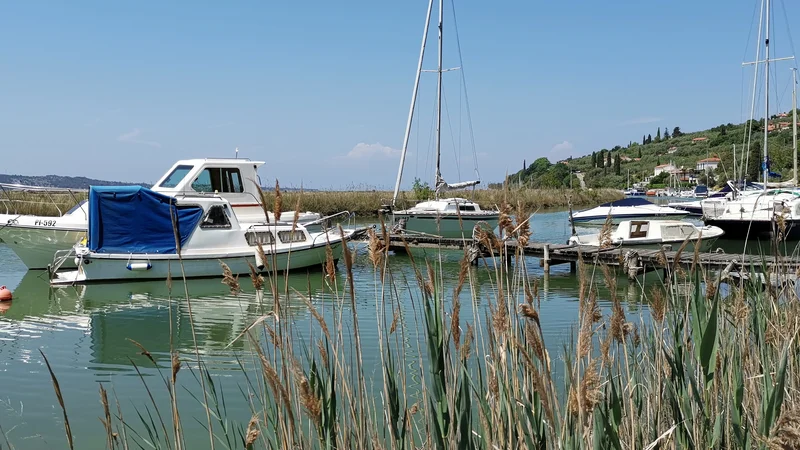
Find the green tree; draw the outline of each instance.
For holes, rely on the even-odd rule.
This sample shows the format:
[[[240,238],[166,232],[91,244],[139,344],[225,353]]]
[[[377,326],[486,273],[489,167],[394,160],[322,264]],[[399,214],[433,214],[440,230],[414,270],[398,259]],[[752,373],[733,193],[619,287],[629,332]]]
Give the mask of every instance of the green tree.
[[[597,161],[596,152],[593,151],[591,155],[591,165],[593,168],[597,166]]]
[[[414,195],[417,200],[427,200],[431,198],[433,194],[433,190],[432,189],[427,182],[422,182],[419,178],[415,178],[413,183],[412,188]]]
[[[646,136],[643,135],[642,144],[642,145],[646,145],[647,141],[646,143]]]
[[[609,168],[610,167],[612,166],[612,158],[611,151],[608,151],[607,153],[607,157],[606,164]]]
[[[664,140],[666,140],[670,139],[670,135],[667,127],[665,127],[664,130]]]
[[[673,129],[672,136],[673,138],[678,137],[683,135],[683,134],[680,129],[680,127],[674,127]]]
[[[638,150],[638,158],[640,158],[641,160],[642,156],[642,152],[640,147]]]
[[[657,130],[657,134],[655,140],[655,142],[660,142],[661,140],[661,131],[660,126]]]
[[[616,175],[620,175],[621,173],[621,158],[619,152],[616,153],[614,160],[614,170]]]
[[[652,138],[650,134],[648,134],[647,137],[646,143],[649,144],[652,142]]]

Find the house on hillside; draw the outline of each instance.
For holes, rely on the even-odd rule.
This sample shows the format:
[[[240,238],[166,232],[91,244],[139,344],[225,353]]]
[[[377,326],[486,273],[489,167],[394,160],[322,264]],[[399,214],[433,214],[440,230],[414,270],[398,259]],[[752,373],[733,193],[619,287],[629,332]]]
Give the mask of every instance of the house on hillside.
[[[692,143],[694,144],[704,142],[708,140],[708,138],[706,137],[697,137],[692,139]]]
[[[633,160],[633,159],[627,156],[623,155],[619,157],[621,162],[629,162]]]
[[[683,183],[697,184],[697,178],[695,177],[694,170],[682,167],[674,170],[669,171],[671,178]]]
[[[673,171],[677,169],[673,164],[669,163],[667,164],[663,164],[659,165],[654,168],[654,176],[657,176],[663,172],[669,172]]]
[[[673,154],[677,152],[678,151],[678,147],[676,146],[672,146],[674,147],[670,147],[667,152],[669,154]]]
[[[696,169],[699,171],[707,171],[716,170],[721,161],[720,158],[714,157],[703,159],[697,162]]]

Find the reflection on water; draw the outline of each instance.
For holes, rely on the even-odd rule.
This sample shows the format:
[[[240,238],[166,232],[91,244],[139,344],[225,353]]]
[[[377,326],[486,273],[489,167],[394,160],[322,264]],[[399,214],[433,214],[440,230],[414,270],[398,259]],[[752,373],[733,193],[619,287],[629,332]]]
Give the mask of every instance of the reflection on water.
[[[184,300],[184,285],[176,280],[170,290],[165,282],[116,283],[51,289],[43,272],[27,272],[6,247],[0,245],[0,284],[7,284],[14,292],[14,302],[0,313],[0,389],[0,423],[17,449],[64,446],[62,418],[39,348],[47,355],[60,381],[78,448],[102,448],[105,443],[104,431],[96,418],[102,413],[97,394],[99,381],[115,392],[126,412],[133,416],[147,405],[141,380],[136,374],[134,363],[151,387],[161,379],[149,361],[129,339],[139,342],[164,369],[170,366],[170,339],[188,368],[179,375],[186,388],[192,391],[194,340],[216,382],[225,390],[230,419],[245,422],[250,418],[246,401],[238,389],[246,382],[239,367],[252,368],[254,363],[247,339],[236,340],[248,324],[273,309],[272,295],[256,295],[248,278],[239,279],[244,291],[235,296],[219,279],[191,280],[187,286],[192,305]],[[555,355],[561,351],[564,340],[571,338],[578,313],[576,275],[569,273],[569,265],[554,266],[546,276],[535,258],[524,259],[524,270],[538,281],[542,302],[540,313],[546,343]],[[377,343],[376,310],[390,323],[394,311],[376,306],[376,276],[367,258],[363,244],[358,246],[354,265],[355,307],[364,344],[364,361],[367,374],[376,373],[380,358]],[[350,300],[343,301],[344,274],[339,273],[331,287],[319,271],[296,273],[274,280],[278,290],[305,294],[326,319],[341,314],[346,334],[353,328]],[[418,340],[417,326],[422,320],[414,306],[418,300],[416,278],[408,256],[392,255],[391,264],[407,337]],[[496,299],[489,267],[470,268],[477,291],[463,290],[461,318],[484,320],[487,303]],[[649,315],[642,295],[661,282],[659,272],[653,272],[631,285],[622,277],[617,277],[617,296],[625,301],[629,321]],[[565,243],[571,232],[566,212],[538,214],[531,220],[535,240]],[[418,264],[439,262],[444,278],[444,292],[452,292],[459,269],[460,252],[442,253],[427,251],[412,254]],[[279,320],[293,321],[300,333],[311,327],[311,315],[298,293],[290,296],[287,315]],[[601,308],[608,313],[609,297],[600,270],[586,265],[587,272],[600,291]],[[182,417],[204,417],[200,405],[188,395],[182,396]],[[200,446],[204,441],[201,425],[188,418],[183,423],[188,436],[196,435]],[[416,361],[416,344],[407,346],[409,361]],[[309,338],[300,334],[296,339],[302,344]],[[162,395],[157,402],[168,402]]]

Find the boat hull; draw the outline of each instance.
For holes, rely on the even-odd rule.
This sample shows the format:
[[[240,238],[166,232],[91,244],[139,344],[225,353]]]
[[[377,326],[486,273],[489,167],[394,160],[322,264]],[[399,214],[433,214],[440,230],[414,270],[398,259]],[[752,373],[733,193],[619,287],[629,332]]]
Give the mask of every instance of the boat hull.
[[[231,255],[219,255],[199,257],[184,256],[182,260],[177,259],[177,255],[160,255],[157,259],[144,257],[143,255],[93,255],[76,270],[57,273],[51,281],[52,285],[97,282],[166,279],[170,277],[174,279],[191,278],[221,277],[223,272],[221,263],[225,263],[234,275],[249,274],[251,265],[257,268],[256,255],[252,252],[247,254]],[[296,251],[265,255],[267,264],[259,271],[266,274],[276,269],[280,272],[308,268],[321,268],[326,261],[326,245],[319,245]],[[342,240],[330,244],[334,260],[340,259],[342,252]]]
[[[771,221],[755,220],[751,221],[741,220],[733,220],[707,219],[703,222],[707,225],[712,225],[724,229],[726,239],[771,239],[775,235],[774,231],[777,226]],[[789,240],[800,240],[800,221],[795,221],[787,220],[785,226],[785,232],[783,238]]]
[[[396,224],[404,222],[402,229],[408,232],[422,233],[447,238],[471,238],[472,236],[474,227],[479,224],[483,225],[487,224],[490,229],[494,230],[498,224],[499,214],[473,215],[464,214],[460,215],[405,213],[394,213],[394,219]]]
[[[650,242],[638,243],[624,242],[620,244],[613,244],[614,248],[629,249],[638,250],[636,249],[647,250],[659,250],[663,248],[663,246],[668,245],[672,247],[672,250],[677,250],[683,245],[683,241],[660,241],[656,242]],[[699,252],[706,252],[714,250],[718,237],[712,237],[714,238],[701,239]],[[690,253],[694,251],[698,240],[690,239],[684,249],[684,253]],[[579,244],[584,245],[595,246],[591,244]]]
[[[20,259],[28,269],[45,269],[53,263],[55,252],[70,249],[80,240],[86,236],[86,230],[16,226],[8,224],[0,227],[0,238]],[[65,262],[64,267],[76,267],[71,259]]]

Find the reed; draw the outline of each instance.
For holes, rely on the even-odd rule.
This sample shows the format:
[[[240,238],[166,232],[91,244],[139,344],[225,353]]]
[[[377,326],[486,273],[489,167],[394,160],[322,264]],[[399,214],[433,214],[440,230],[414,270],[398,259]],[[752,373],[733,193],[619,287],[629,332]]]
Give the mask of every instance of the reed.
[[[489,245],[500,257],[497,264],[471,268],[465,255],[457,273],[448,274],[437,263],[412,261],[413,277],[407,279],[387,254],[379,233],[373,233],[364,263],[375,273],[375,290],[356,291],[351,268],[356,262],[348,251],[343,255],[343,278],[320,273],[336,308],[327,315],[302,292],[277,290],[275,271],[254,283],[276,296],[275,310],[266,311],[238,337],[251,343],[243,358],[251,358],[259,368],[245,373],[247,385],[241,388],[251,407],[249,422],[229,426],[222,395],[205,369],[191,372],[205,380],[208,400],[203,402],[220,422],[211,439],[230,447],[259,448],[464,448],[794,448],[800,435],[800,371],[796,370],[800,324],[800,306],[792,288],[763,289],[747,281],[719,290],[720,281],[697,266],[691,271],[668,269],[665,280],[645,293],[651,312],[632,317],[617,295],[617,277],[611,268],[579,265],[579,307],[574,335],[557,355],[545,340],[546,323],[540,320],[541,297],[536,279],[531,278],[520,248],[505,256],[506,246]],[[169,436],[164,422],[143,419],[139,427],[109,413],[106,395],[101,391],[103,426],[110,442],[126,438],[139,445],[143,441],[132,432],[125,438],[111,430],[146,429],[150,440],[168,448],[184,440]],[[380,361],[378,370],[364,367],[360,332],[354,304],[358,300],[375,300]],[[298,326],[284,310],[291,302],[305,302],[315,323]],[[530,229],[509,222],[502,237],[486,235],[489,244],[505,238],[527,239]],[[478,290],[476,274],[487,270],[493,290]],[[178,368],[173,357],[171,384],[165,377],[165,386],[174,385]],[[564,364],[563,378],[554,378],[554,364]],[[401,311],[400,290],[412,292]],[[418,335],[409,334],[410,320],[420,325]],[[612,305],[608,314],[598,306],[603,299]],[[411,389],[408,379],[418,380],[422,389]],[[467,301],[473,305],[471,315],[461,309]],[[369,394],[371,384],[383,395]],[[417,356],[409,356],[408,347],[417,349]],[[512,212],[504,201],[500,211]]]

